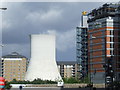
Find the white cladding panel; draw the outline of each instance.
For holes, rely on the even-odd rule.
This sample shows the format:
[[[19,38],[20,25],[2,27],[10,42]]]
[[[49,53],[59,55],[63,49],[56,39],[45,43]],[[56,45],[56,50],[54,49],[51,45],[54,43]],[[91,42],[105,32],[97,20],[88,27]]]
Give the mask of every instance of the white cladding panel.
[[[81,26],[87,28],[88,26],[87,19],[88,21],[88,16],[83,15],[82,18],[81,23],[82,21]]]
[[[29,81],[39,78],[45,80],[50,80],[54,81],[60,79],[61,79],[61,77],[58,71],[58,70],[55,58],[56,57],[55,53],[56,55],[55,44],[55,36],[53,35],[31,35],[31,59],[29,64],[27,73],[26,74],[25,80],[31,80]]]

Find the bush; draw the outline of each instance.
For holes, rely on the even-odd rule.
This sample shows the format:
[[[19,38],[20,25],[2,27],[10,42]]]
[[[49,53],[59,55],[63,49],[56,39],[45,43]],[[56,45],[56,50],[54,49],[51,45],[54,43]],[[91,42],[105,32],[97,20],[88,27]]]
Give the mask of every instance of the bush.
[[[77,79],[72,77],[68,78],[63,78],[64,83],[79,83],[81,82]]]
[[[114,81],[113,83],[108,86],[112,87],[116,87],[114,88],[118,87],[119,89],[120,85],[120,81]]]
[[[24,81],[26,80],[22,81],[18,81],[15,79],[14,79],[8,83],[13,84],[57,84],[57,82],[48,80],[42,80],[38,78],[39,79],[36,79],[32,81]]]
[[[81,83],[88,83],[89,85],[90,81],[88,77],[86,77],[80,80]]]
[[[4,82],[6,83],[5,88],[6,89],[10,89],[12,87],[8,81]]]

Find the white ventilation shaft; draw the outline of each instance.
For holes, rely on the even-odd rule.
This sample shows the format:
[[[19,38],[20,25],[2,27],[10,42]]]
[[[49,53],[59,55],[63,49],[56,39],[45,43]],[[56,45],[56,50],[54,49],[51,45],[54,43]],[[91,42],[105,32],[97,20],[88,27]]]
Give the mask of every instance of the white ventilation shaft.
[[[53,81],[62,80],[62,79],[59,73],[56,62],[55,57],[56,59],[56,50],[55,39],[55,35],[43,35],[39,34],[37,35],[31,35],[31,57],[27,72],[25,78],[25,80],[27,80],[31,81],[35,79],[39,78],[43,80],[51,80]]]

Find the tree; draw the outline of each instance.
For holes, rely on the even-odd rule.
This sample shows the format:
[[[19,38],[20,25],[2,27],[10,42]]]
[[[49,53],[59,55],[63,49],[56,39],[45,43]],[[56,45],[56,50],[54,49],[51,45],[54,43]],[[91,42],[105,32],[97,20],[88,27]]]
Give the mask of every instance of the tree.
[[[12,86],[10,84],[8,81],[5,82],[6,86],[5,84],[5,89],[6,89],[10,90]]]
[[[76,78],[71,77],[69,78],[63,78],[64,83],[80,83],[80,81]]]

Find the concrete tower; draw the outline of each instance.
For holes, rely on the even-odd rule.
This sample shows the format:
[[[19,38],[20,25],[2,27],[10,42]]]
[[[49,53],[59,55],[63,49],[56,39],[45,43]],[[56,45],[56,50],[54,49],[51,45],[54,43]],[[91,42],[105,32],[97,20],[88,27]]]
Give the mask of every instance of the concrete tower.
[[[25,80],[29,80],[31,81],[35,79],[39,78],[43,80],[50,80],[54,81],[61,80],[61,77],[58,70],[55,58],[56,56],[55,36],[53,35],[31,35],[31,59],[29,64],[27,74],[26,72]]]

